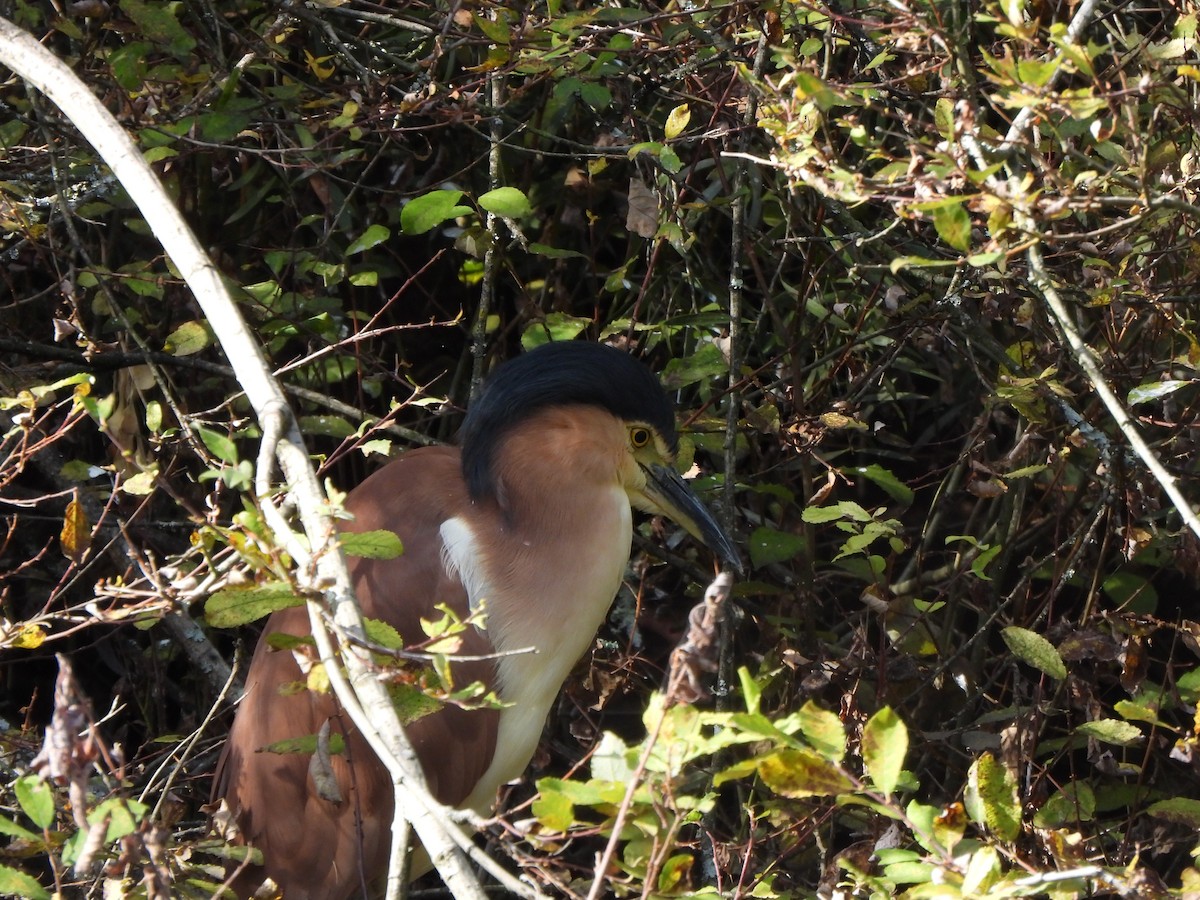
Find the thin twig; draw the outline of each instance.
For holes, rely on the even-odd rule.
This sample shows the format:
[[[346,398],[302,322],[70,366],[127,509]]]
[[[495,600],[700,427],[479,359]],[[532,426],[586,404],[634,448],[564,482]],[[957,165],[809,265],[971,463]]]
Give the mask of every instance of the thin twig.
[[[693,609],[689,616],[690,628],[672,654],[667,689],[662,698],[661,709],[637,763],[610,829],[608,841],[595,868],[593,882],[586,900],[597,900],[602,895],[609,871],[636,793],[641,786],[649,760],[659,738],[668,710],[676,703],[693,701],[699,697],[697,670],[715,670],[718,634],[733,581],[733,576],[724,571],[718,575],[706,589],[704,600]]]

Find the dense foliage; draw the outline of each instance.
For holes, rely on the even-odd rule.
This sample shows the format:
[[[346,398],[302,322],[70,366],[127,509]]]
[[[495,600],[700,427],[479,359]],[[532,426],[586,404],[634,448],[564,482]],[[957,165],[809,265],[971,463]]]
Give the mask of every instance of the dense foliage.
[[[614,616],[563,695],[527,784],[515,788],[492,842],[549,895],[825,897],[1196,896],[1200,626],[1193,617],[1200,543],[1130,440],[1139,433],[1187,498],[1196,499],[1198,115],[1197,5],[1191,0],[923,0],[682,4],[267,2],[6,2],[0,10],[69,62],[136,139],[231,285],[293,399],[327,478],[343,490],[404,446],[451,439],[479,372],[523,345],[577,337],[622,343],[653,363],[677,397],[703,487],[734,524],[750,564],[719,630],[720,655],[692,667],[705,686],[655,693],[708,574],[695,547],[647,521]],[[206,835],[207,781],[229,714],[230,661],[253,633],[205,612],[209,596],[286,579],[287,560],[267,535],[250,485],[258,431],[212,333],[139,213],[63,116],[14,77],[0,84],[0,316],[0,505],[0,729],[0,895],[209,896],[219,880],[220,841]],[[613,865],[599,884],[593,867],[612,836]],[[56,681],[56,652],[72,660],[75,682]],[[32,764],[48,733],[61,752]]]

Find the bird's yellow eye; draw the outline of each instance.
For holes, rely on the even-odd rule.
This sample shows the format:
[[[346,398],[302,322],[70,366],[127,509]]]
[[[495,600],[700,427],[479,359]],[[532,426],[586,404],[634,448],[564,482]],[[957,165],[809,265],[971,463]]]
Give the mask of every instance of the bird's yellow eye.
[[[651,439],[651,435],[648,429],[641,427],[634,427],[630,429],[630,441],[634,449],[640,449],[648,445]]]

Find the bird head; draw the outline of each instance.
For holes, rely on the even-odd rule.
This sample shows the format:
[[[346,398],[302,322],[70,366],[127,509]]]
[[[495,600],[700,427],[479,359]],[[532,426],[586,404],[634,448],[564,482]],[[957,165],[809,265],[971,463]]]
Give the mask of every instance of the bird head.
[[[607,345],[576,341],[550,343],[498,366],[470,408],[460,436],[463,472],[473,500],[499,499],[502,493],[495,470],[496,449],[509,432],[538,412],[550,407],[578,405],[597,407],[616,417],[624,431],[625,454],[618,466],[622,483],[633,507],[671,519],[715,552],[728,565],[741,572],[741,562],[732,540],[674,468],[679,446],[673,405],[656,376],[630,355]]]

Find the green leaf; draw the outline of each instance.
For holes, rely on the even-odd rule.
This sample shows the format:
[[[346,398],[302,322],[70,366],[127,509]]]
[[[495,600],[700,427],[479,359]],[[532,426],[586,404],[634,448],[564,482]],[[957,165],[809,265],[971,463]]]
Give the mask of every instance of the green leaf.
[[[107,62],[114,77],[122,88],[131,92],[140,91],[147,72],[146,57],[153,47],[147,42],[134,41],[123,46],[114,48],[108,57]]]
[[[303,604],[305,599],[296,595],[288,585],[283,582],[254,587],[225,589],[212,594],[205,603],[205,618],[210,626],[216,628],[229,628],[243,625],[264,617],[278,610],[289,608]]]
[[[830,87],[828,83],[817,76],[809,73],[798,67],[793,73],[795,77],[795,95],[797,99],[811,100],[822,110],[828,110],[839,100],[838,93]]]
[[[343,532],[339,538],[344,553],[348,556],[375,559],[394,559],[403,554],[403,544],[396,534],[387,530],[373,530],[362,532]]]
[[[78,482],[86,481],[105,473],[103,469],[82,460],[69,460],[60,467],[59,475],[69,481]]]
[[[95,825],[102,822],[106,822],[105,843],[111,843],[136,831],[140,822],[149,811],[149,806],[136,800],[113,796],[102,801],[86,813],[88,824]]]
[[[1021,808],[1014,779],[1010,772],[989,753],[985,753],[970,767],[964,799],[968,814],[974,822],[985,825],[1002,840],[1013,842],[1019,835],[1021,828]]]
[[[626,781],[609,781],[595,778],[584,781],[546,777],[537,780],[537,790],[544,793],[560,793],[566,797],[576,806],[590,806],[594,807],[615,806],[620,803],[626,792]]]
[[[531,323],[522,334],[521,339],[522,348],[527,351],[551,342],[572,340],[585,330],[593,321],[589,318],[573,316],[563,312],[552,312],[547,314],[543,320]]]
[[[933,210],[932,215],[934,226],[939,236],[952,247],[966,254],[970,247],[970,230],[971,226],[970,217],[962,202],[951,205],[943,206]]]
[[[720,771],[713,776],[712,783],[714,787],[719,787],[730,781],[743,781],[756,775],[758,771],[758,759],[744,759]]]
[[[602,84],[597,82],[584,82],[579,86],[578,93],[579,99],[594,111],[600,112],[608,108],[612,103],[613,98],[610,90]]]
[[[800,728],[807,742],[824,757],[835,762],[839,761],[843,758],[846,748],[846,737],[844,727],[838,715],[817,705],[810,699],[801,708],[798,713]]]
[[[1130,571],[1117,571],[1105,578],[1101,586],[1103,592],[1127,613],[1153,613],[1158,603],[1158,595],[1153,583],[1146,578]]]
[[[894,791],[902,773],[904,760],[908,747],[908,733],[905,725],[890,707],[884,707],[874,714],[863,728],[861,749],[863,760],[874,784],[885,794],[890,794]]]
[[[644,153],[656,158],[664,170],[673,174],[678,173],[683,165],[677,154],[672,148],[661,143],[650,141],[633,144],[627,152],[627,157],[631,160],[635,159],[639,154]]]
[[[996,847],[989,845],[983,845],[969,855],[962,881],[962,897],[978,897],[1005,896],[999,891],[993,893],[990,889],[999,879],[1003,872],[1002,860]]]
[[[374,644],[384,647],[390,650],[401,650],[404,646],[403,638],[395,627],[379,619],[364,617],[364,630],[366,639]]]
[[[316,415],[314,416],[300,416],[298,422],[304,435],[317,435],[340,438],[347,438],[353,436],[357,429],[342,417],[329,415]]]
[[[981,542],[972,535],[950,535],[945,540],[947,546],[955,542],[964,542],[980,551],[971,563],[971,573],[985,581],[990,581],[991,577],[986,574],[986,566],[1003,550],[1002,545],[991,546]]]
[[[379,224],[372,224],[354,241],[350,245],[345,252],[347,256],[363,252],[389,240],[391,236],[391,229]]]
[[[1167,41],[1151,44],[1147,48],[1147,52],[1152,59],[1163,60],[1176,59],[1184,56],[1188,50],[1189,42],[1183,39],[1173,39]]]
[[[528,249],[530,253],[551,259],[574,258],[578,258],[587,259],[586,255],[578,251],[556,248],[540,243],[534,242],[529,245]]]
[[[492,41],[497,44],[507,45],[511,39],[510,26],[510,18],[513,13],[501,7],[495,10],[495,20],[487,18],[487,13],[482,11],[478,14],[472,16],[472,24]]]
[[[911,823],[914,838],[927,850],[936,852],[937,848],[936,844],[932,846],[929,838],[934,836],[934,823],[940,812],[939,807],[922,804],[915,800],[910,800],[905,809],[905,815]]]
[[[525,194],[516,188],[510,187],[501,187],[487,192],[478,198],[479,206],[488,212],[507,218],[518,219],[529,215],[531,211],[531,206]]]
[[[785,561],[794,557],[804,549],[806,541],[803,536],[773,529],[766,526],[760,526],[749,536],[748,545],[752,566],[756,569],[766,565]]]
[[[1130,390],[1127,396],[1128,405],[1134,405],[1160,399],[1182,388],[1194,384],[1192,380],[1166,380],[1164,381],[1155,381],[1140,385]]]
[[[1025,0],[1000,0],[1000,7],[1008,21],[1013,25],[1018,27],[1022,27],[1024,23],[1025,5]]]
[[[389,696],[402,725],[407,725],[444,707],[443,703],[416,687],[402,683],[388,685]],[[459,693],[470,694],[475,686],[482,687],[478,682]]]
[[[814,524],[823,524],[844,519],[860,522],[870,521],[873,517],[860,505],[852,501],[842,501],[834,505],[821,507],[806,507],[802,512],[802,520],[807,523]]]
[[[872,464],[865,467],[852,467],[846,471],[863,476],[875,483],[899,503],[906,505],[911,504],[914,498],[914,492],[894,475],[891,471],[877,464]]]
[[[34,844],[41,844],[42,840],[41,836],[18,824],[4,817],[0,816],[0,835],[4,835]]]
[[[747,667],[741,666],[737,671],[739,682],[748,714],[757,715],[760,709],[762,688],[754,678]]]
[[[883,876],[890,881],[899,884],[911,884],[922,885],[930,882],[934,871],[932,864],[917,860],[902,860],[897,862],[883,865]],[[913,892],[905,892],[906,898],[913,898]]]
[[[937,131],[946,140],[953,140],[955,132],[955,118],[953,101],[946,97],[941,97],[936,101],[934,111],[934,123]]]
[[[164,340],[163,351],[177,357],[183,357],[197,353],[211,345],[214,340],[214,336],[207,322],[194,320],[184,323],[177,328]]]
[[[1018,58],[1017,63],[1018,78],[1025,84],[1040,87],[1048,84],[1050,80],[1063,65],[1063,60],[1056,58],[1043,61],[1031,58]]]
[[[1176,688],[1184,701],[1194,705],[1200,701],[1200,667],[1181,674],[1176,680]]]
[[[691,871],[695,861],[691,854],[681,853],[672,855],[661,867],[657,884],[659,895],[668,895],[675,891]]]
[[[153,400],[146,403],[145,412],[145,420],[148,430],[156,434],[161,431],[163,420],[163,410],[162,405],[159,401]]]
[[[382,456],[386,458],[390,456],[393,449],[393,445],[391,441],[386,439],[374,439],[362,443],[358,448],[364,456],[368,456],[374,453]]]
[[[19,898],[27,898],[27,900],[50,900],[51,895],[32,877],[25,873],[5,865],[0,864],[0,895]]]
[[[630,750],[623,740],[614,733],[605,731],[591,757],[590,768],[594,778],[612,782],[627,782],[634,774],[634,767],[630,759]]]
[[[315,647],[315,639],[310,635],[294,635],[281,632],[272,632],[264,638],[271,649],[291,651],[300,647]]]
[[[49,783],[39,775],[26,775],[17,779],[13,786],[19,804],[22,810],[39,828],[48,829],[54,824],[55,812],[53,790]]]
[[[839,768],[812,751],[804,750],[782,749],[759,760],[758,767],[759,775],[770,788],[780,795],[793,798],[833,795],[853,790],[855,786],[853,781]]]
[[[1064,785],[1061,790],[1052,795],[1034,816],[1033,823],[1037,828],[1054,828],[1076,826],[1080,823],[1090,821],[1095,817],[1096,803],[1095,794],[1086,782],[1071,782]]]
[[[121,0],[121,11],[131,19],[141,35],[156,43],[167,45],[173,54],[185,57],[196,45],[195,40],[176,18],[183,4],[175,2],[162,2],[150,3],[145,0]]]
[[[206,140],[214,142],[228,142],[250,126],[252,118],[245,110],[237,108],[235,104],[230,103],[221,109],[204,113],[198,119],[198,125],[201,136]]]
[[[1013,470],[1005,474],[1005,480],[1010,481],[1018,479],[1027,478],[1047,470],[1049,467],[1044,464],[1035,464],[1028,466],[1022,467]]]
[[[990,563],[1003,549],[1002,545],[989,546],[985,546],[971,564],[971,571],[976,577],[989,582],[992,578],[986,574],[986,568]]]
[[[540,793],[531,806],[533,815],[544,828],[554,832],[567,832],[575,822],[574,804],[563,792],[547,789],[543,782],[550,781],[544,778],[539,784]]]
[[[1200,830],[1200,800],[1177,797],[1156,802],[1150,805],[1146,811],[1151,815],[1186,827],[1195,830]]]
[[[473,213],[472,207],[458,205],[458,201],[464,192],[457,190],[436,190],[413,199],[402,208],[400,218],[402,231],[410,236],[426,233],[446,220]]]
[[[1119,700],[1113,705],[1114,711],[1121,715],[1123,719],[1143,722],[1163,728],[1171,728],[1168,724],[1162,721],[1159,717],[1157,708],[1126,700]]]
[[[50,384],[30,386],[21,391],[16,397],[0,397],[0,410],[5,410],[17,407],[29,407],[32,401],[32,405],[37,406],[59,399],[56,392],[67,386],[86,385],[90,386],[94,381],[93,376],[87,373],[79,373],[54,382]],[[76,391],[76,397],[80,396],[80,392]],[[85,395],[88,388],[83,388]]]
[[[969,254],[966,259],[968,265],[977,268],[988,268],[1007,256],[1001,251],[988,252]]]
[[[953,849],[963,838],[967,821],[961,804],[953,803],[946,806],[929,806],[913,800],[906,806],[906,815],[913,825],[913,834],[917,841],[927,850],[940,855],[944,851]]]
[[[728,372],[728,359],[714,343],[705,343],[698,348],[696,352],[689,356],[673,359],[668,362],[661,373],[661,381],[669,392],[695,383],[726,376]]]
[[[193,425],[194,429],[207,449],[222,462],[230,465],[237,464],[238,458],[235,442],[227,436],[201,425]]]
[[[161,146],[147,149],[143,154],[143,159],[148,164],[152,164],[169,158],[173,158],[179,155],[175,148],[166,146]]]
[[[305,753],[311,754],[316,752],[318,739],[317,734],[311,734],[278,741],[255,749],[264,752],[279,754]],[[331,730],[329,737],[329,754],[340,754],[345,752],[345,741],[344,736]]]
[[[913,256],[905,256],[893,258],[889,265],[891,272],[895,274],[906,268],[926,268],[956,266],[958,260],[950,259],[937,259]]]
[[[1096,739],[1106,743],[1122,746],[1127,746],[1140,743],[1144,737],[1143,733],[1137,726],[1125,721],[1114,719],[1099,719],[1084,723],[1078,726],[1075,733]]]
[[[1014,626],[1002,629],[1001,635],[1009,649],[1019,660],[1058,680],[1066,679],[1067,671],[1061,656],[1053,645],[1042,636],[1026,629]]]

